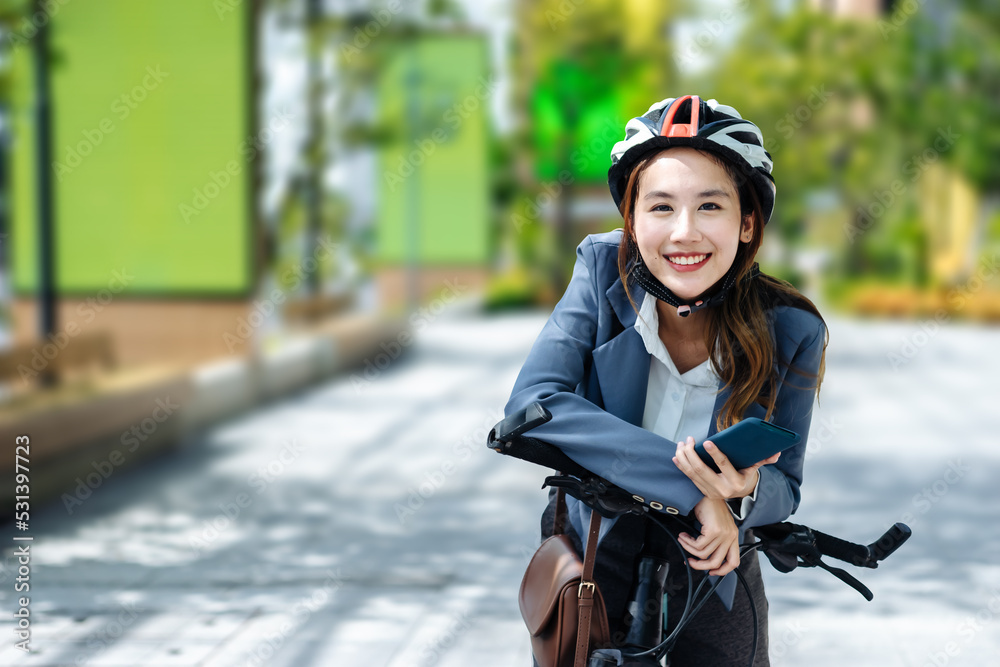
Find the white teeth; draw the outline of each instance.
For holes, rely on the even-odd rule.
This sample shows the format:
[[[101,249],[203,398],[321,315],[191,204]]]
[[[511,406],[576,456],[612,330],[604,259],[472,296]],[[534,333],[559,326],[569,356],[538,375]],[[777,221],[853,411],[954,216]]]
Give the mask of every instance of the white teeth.
[[[683,265],[697,264],[707,258],[706,253],[701,255],[676,257],[668,258],[672,263]]]

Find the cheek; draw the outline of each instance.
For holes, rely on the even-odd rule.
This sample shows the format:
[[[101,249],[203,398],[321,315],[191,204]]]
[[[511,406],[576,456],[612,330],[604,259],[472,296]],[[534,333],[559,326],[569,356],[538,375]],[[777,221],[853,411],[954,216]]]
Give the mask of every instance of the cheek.
[[[739,236],[726,238],[723,246],[724,254],[730,257],[735,257],[738,249],[740,241]]]
[[[742,228],[737,222],[726,221],[726,223],[713,230],[711,237],[713,244],[721,255],[729,259],[734,258],[739,247]]]
[[[636,218],[634,225],[634,230],[636,241],[640,248],[649,247],[654,249],[658,248],[662,241],[663,233],[662,228],[649,224],[641,218]]]

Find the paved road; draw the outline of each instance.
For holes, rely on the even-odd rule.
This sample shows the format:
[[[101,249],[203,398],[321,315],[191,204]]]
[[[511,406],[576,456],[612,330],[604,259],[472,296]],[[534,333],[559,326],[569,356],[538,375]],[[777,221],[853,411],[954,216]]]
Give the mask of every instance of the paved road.
[[[363,667],[490,667],[528,664],[528,647],[516,607],[516,585],[535,543],[537,517],[544,503],[540,472],[487,451],[482,443],[545,316],[539,313],[487,318],[461,308],[437,317],[400,359],[374,359],[368,377],[341,377],[213,429],[138,470],[113,475],[69,515],[61,502],[33,513],[31,593],[32,655],[15,650],[11,616],[0,617],[0,665],[251,665]],[[824,572],[766,573],[771,607],[772,662],[776,665],[999,665],[1000,646],[1000,532],[997,527],[1000,416],[995,378],[1000,376],[1000,330],[952,325],[929,335],[918,323],[879,324],[832,320],[828,375],[814,423],[800,520],[828,531],[865,541],[905,516],[916,536],[884,569],[860,573],[877,595],[871,604]],[[15,610],[13,563],[6,548],[0,596],[2,609]]]

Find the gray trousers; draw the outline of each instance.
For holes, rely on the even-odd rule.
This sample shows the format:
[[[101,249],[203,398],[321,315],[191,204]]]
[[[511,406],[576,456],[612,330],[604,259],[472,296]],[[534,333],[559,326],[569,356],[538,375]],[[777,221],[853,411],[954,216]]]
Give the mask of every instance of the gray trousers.
[[[743,586],[737,583],[732,609],[728,611],[715,594],[680,633],[676,647],[670,657],[670,667],[749,667],[754,625],[750,604]],[[753,667],[768,667],[768,604],[764,591],[758,556],[754,552],[742,558],[739,568],[750,589],[757,613],[757,645]],[[676,578],[668,575],[668,589],[671,583],[683,589],[682,594],[670,596],[668,606],[668,622],[678,619],[682,613],[686,597],[686,578],[681,567],[675,567],[672,571]]]

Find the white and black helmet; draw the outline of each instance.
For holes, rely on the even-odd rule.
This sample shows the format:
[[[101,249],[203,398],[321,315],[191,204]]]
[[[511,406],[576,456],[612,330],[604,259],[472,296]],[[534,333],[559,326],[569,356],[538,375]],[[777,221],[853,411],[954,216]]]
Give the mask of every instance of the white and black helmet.
[[[747,176],[757,192],[761,204],[765,225],[770,218],[774,207],[775,187],[771,173],[773,166],[771,156],[763,147],[763,136],[755,124],[742,118],[736,109],[720,104],[715,100],[702,101],[698,96],[688,96],[669,98],[653,104],[644,115],[630,120],[626,125],[625,139],[616,143],[611,152],[612,165],[608,174],[609,187],[616,205],[620,208],[630,173],[637,163],[649,153],[676,146],[686,146],[718,154],[736,166],[739,171]]]

